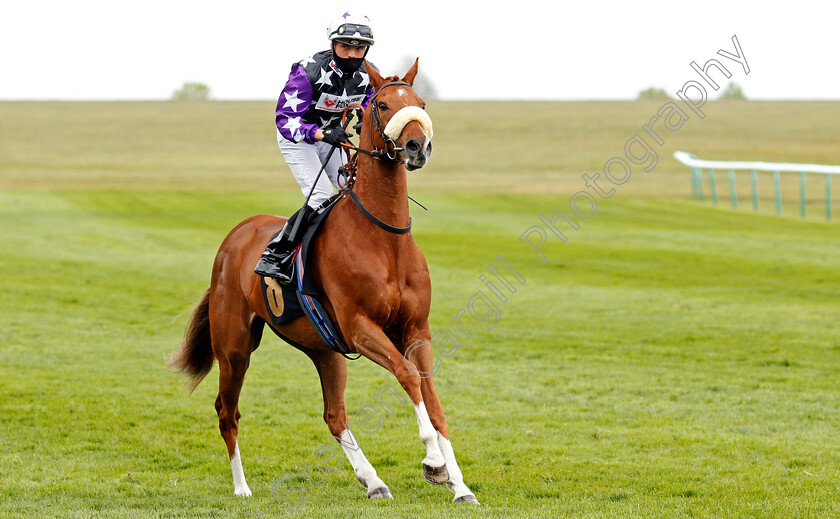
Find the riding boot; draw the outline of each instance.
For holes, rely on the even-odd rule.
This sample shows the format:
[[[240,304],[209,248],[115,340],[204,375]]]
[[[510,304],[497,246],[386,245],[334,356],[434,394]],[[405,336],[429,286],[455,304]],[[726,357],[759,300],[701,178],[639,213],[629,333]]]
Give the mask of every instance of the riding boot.
[[[255,273],[277,279],[282,284],[288,284],[292,281],[293,263],[292,259],[298,243],[303,236],[311,218],[315,211],[306,204],[288,220],[280,233],[269,242],[255,269]],[[301,221],[294,230],[296,220]]]

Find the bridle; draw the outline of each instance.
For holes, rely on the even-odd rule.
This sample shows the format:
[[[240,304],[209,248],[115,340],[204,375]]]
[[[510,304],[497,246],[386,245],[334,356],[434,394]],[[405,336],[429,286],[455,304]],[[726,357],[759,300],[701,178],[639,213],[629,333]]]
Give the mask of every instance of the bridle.
[[[376,101],[379,94],[387,87],[391,86],[404,85],[411,88],[411,84],[401,81],[392,81],[383,85],[375,92],[370,101],[372,117],[370,121],[372,135],[374,128],[385,144],[385,147],[381,149],[374,146],[372,150],[365,149],[350,145],[345,146],[353,150],[367,154],[375,158],[382,159],[386,158],[392,161],[396,161],[400,152],[405,150],[396,146],[396,142],[385,134],[380,112],[378,105]],[[355,104],[348,107],[344,114],[345,119],[348,109],[355,107],[362,108],[361,105]],[[371,139],[371,144],[373,147],[373,139]]]
[[[403,148],[397,147],[396,142],[385,134],[379,108],[376,101],[378,96],[387,86],[405,85],[411,88],[411,84],[401,81],[392,81],[381,86],[371,98],[371,109],[372,117],[370,122],[372,135],[374,128],[385,144],[384,148],[373,147],[373,139],[371,139],[372,150],[365,149],[347,144],[342,145],[349,149],[364,153],[380,160],[385,159],[396,161]],[[412,229],[411,217],[408,227],[397,227],[389,225],[372,214],[363,204],[356,194],[352,191],[353,183],[348,181],[348,185],[340,190],[352,200],[362,214],[369,220],[381,228],[393,234],[406,234]],[[346,116],[350,109],[355,107],[362,108],[360,104],[349,105],[345,110],[342,123],[346,127]],[[348,177],[355,180],[355,163],[352,167],[352,173],[348,171]]]

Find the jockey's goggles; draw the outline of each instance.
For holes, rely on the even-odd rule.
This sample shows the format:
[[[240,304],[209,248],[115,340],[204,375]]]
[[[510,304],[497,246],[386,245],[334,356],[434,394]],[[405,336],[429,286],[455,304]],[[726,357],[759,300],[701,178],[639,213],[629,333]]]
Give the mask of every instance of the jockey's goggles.
[[[371,28],[368,26],[349,23],[345,23],[338,27],[333,34],[333,38],[352,38],[356,36],[372,40],[373,36]]]

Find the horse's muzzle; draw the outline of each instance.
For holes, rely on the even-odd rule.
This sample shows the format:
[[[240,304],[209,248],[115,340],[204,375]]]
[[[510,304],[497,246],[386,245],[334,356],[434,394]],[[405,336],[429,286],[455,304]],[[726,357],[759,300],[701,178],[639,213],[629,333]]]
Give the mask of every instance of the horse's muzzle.
[[[411,171],[421,168],[425,165],[432,151],[432,147],[431,140],[427,138],[422,142],[416,139],[411,139],[405,143],[403,152],[407,169]]]

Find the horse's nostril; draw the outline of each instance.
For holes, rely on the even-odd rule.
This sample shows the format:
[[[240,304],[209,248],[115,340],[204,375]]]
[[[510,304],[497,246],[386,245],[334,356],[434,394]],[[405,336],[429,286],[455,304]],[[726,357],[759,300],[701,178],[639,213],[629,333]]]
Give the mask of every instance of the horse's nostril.
[[[418,152],[420,148],[419,144],[414,140],[411,140],[406,143],[406,150],[410,153],[414,154]]]
[[[431,155],[432,151],[432,145],[431,141],[429,141],[426,149],[426,153],[427,155]]]

